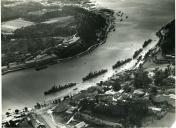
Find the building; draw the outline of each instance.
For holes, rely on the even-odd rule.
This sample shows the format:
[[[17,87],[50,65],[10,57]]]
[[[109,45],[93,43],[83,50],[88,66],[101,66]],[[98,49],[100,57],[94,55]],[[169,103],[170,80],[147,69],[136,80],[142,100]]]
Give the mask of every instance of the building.
[[[79,123],[74,126],[74,128],[84,128],[88,126],[84,121],[83,121]]]

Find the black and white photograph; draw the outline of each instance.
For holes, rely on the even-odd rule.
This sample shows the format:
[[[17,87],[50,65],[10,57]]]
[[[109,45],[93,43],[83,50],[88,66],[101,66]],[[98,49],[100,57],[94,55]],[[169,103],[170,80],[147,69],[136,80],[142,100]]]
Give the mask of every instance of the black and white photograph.
[[[176,122],[175,65],[175,0],[1,0],[1,81],[1,123],[0,127],[5,128],[176,128]]]

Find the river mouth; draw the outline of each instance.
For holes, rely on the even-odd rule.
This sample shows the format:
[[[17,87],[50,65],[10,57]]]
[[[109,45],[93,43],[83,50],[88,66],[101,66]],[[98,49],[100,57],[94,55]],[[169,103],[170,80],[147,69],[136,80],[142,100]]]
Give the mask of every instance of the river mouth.
[[[115,11],[123,10],[129,17],[125,22],[119,23],[119,19],[117,19],[116,31],[109,34],[105,44],[100,46],[89,54],[86,55],[79,58],[73,59],[69,61],[59,63],[55,65],[50,66],[47,69],[39,71],[38,72],[32,69],[29,69],[12,73],[2,76],[2,110],[4,114],[8,109],[22,108],[25,106],[32,106],[38,101],[44,101],[46,97],[44,97],[43,92],[51,87],[55,82],[59,84],[64,84],[70,82],[81,82],[82,77],[86,75],[91,71],[99,70],[105,68],[110,68],[116,61],[127,58],[132,57],[132,53],[137,49],[141,47],[144,41],[150,38],[152,38],[156,31],[169,21],[174,18],[174,12],[172,8],[174,0],[167,1],[155,0],[155,2],[143,0],[131,0],[128,4],[128,1],[104,0],[101,3],[101,0],[97,0],[99,6],[112,9]],[[160,10],[165,10],[164,12]],[[158,3],[160,4],[153,4]],[[89,83],[86,84],[89,85]]]

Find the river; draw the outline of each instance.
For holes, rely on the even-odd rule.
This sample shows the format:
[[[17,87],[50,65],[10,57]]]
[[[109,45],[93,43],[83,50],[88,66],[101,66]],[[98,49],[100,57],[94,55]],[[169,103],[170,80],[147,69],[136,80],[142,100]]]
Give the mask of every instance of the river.
[[[22,108],[25,106],[32,106],[38,101],[43,101],[47,98],[43,96],[43,92],[49,89],[54,83],[59,84],[64,84],[70,82],[75,82],[80,83],[78,87],[83,88],[88,85],[89,87],[90,83],[85,84],[81,84],[82,77],[86,75],[91,71],[99,70],[103,68],[109,68],[118,60],[130,57],[132,57],[134,51],[141,47],[144,41],[150,38],[154,37],[156,31],[160,29],[164,25],[173,19],[174,19],[174,0],[95,0],[91,0],[96,3],[97,8],[102,7],[112,9],[115,11],[123,11],[125,15],[130,16],[121,23],[117,17],[116,22],[116,31],[109,34],[107,38],[106,43],[100,46],[90,53],[79,58],[73,59],[65,62],[61,62],[55,65],[49,66],[46,70],[36,71],[33,69],[28,69],[7,74],[2,76],[2,112],[4,113],[9,109]]]

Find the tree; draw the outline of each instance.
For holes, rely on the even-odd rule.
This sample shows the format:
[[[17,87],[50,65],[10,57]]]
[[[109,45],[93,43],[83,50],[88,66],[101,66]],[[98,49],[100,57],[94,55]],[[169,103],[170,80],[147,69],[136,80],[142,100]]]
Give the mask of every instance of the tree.
[[[137,88],[148,88],[149,85],[152,81],[152,79],[148,77],[148,72],[143,70],[142,68],[140,69],[134,73],[134,86]]]
[[[85,97],[85,99],[82,99],[79,103],[79,108],[80,106],[82,111],[83,110],[87,109],[88,105],[88,101]]]
[[[19,110],[17,108],[15,111],[15,114],[19,114]]]
[[[156,95],[157,93],[158,92],[156,87],[151,87],[150,92],[151,95]]]
[[[163,85],[166,86],[173,86],[174,88],[175,84],[175,79],[170,77],[171,78],[166,78],[162,80]]]
[[[24,107],[24,111],[27,112],[28,112],[28,108],[26,107]]]
[[[40,109],[41,107],[40,103],[37,102],[35,106],[33,106],[37,109]]]
[[[129,84],[127,85],[125,85],[124,88],[123,88],[126,93],[129,93],[132,89]]]
[[[155,75],[154,76],[154,82],[156,86],[162,86],[166,84],[167,82],[168,77],[171,75],[172,75],[172,70],[170,66],[166,66],[168,67],[164,70],[156,68],[154,71]]]
[[[10,120],[9,123],[10,123],[10,127],[13,128],[11,127],[16,127],[16,125],[15,121]]]
[[[112,85],[114,91],[119,91],[121,88],[119,80],[116,80]]]
[[[97,37],[96,33],[104,27],[105,27],[106,23],[105,17],[104,19],[100,14],[96,14],[92,12],[85,11],[85,12],[80,14],[79,12],[79,16],[80,17],[76,16],[76,19],[78,23],[78,27],[77,28],[78,30],[78,34],[82,40],[86,41],[85,42],[89,44],[93,42],[94,41],[96,41]]]
[[[11,114],[8,112],[6,112],[6,115],[9,116]]]

